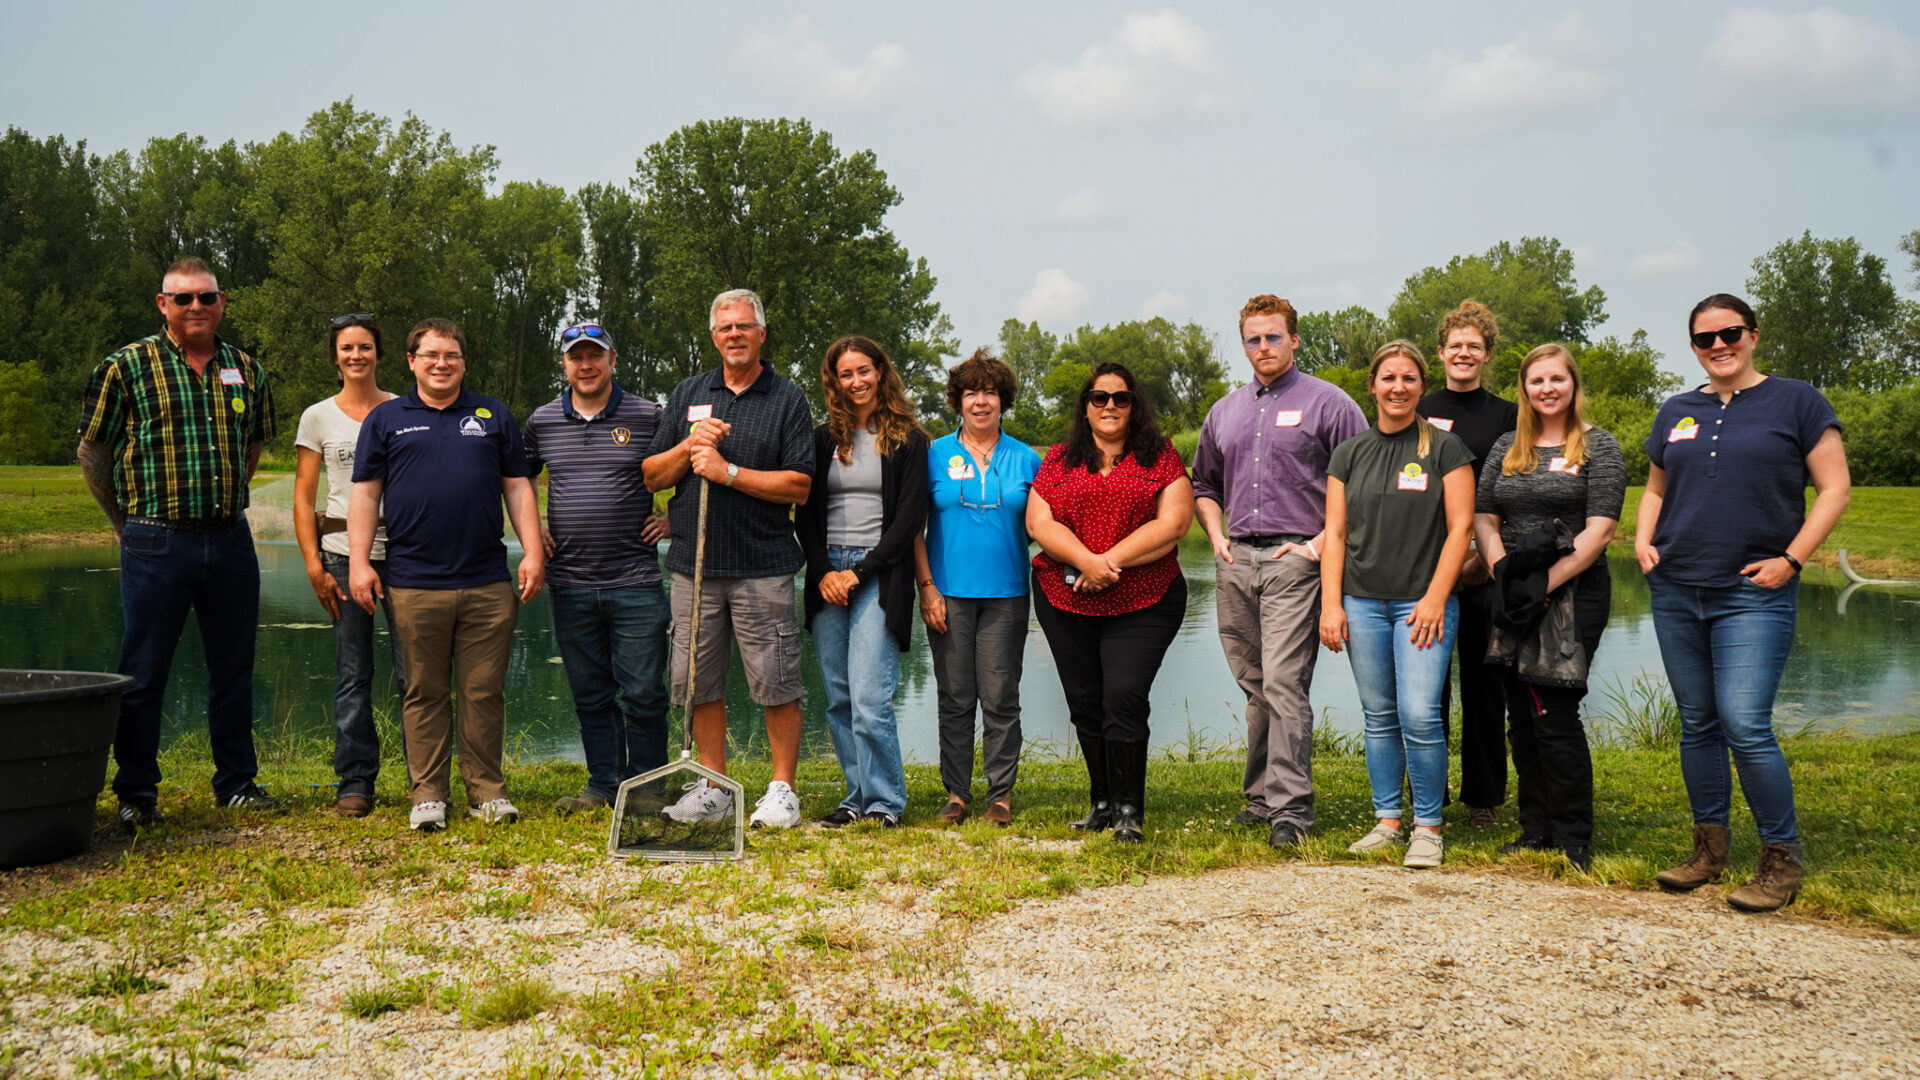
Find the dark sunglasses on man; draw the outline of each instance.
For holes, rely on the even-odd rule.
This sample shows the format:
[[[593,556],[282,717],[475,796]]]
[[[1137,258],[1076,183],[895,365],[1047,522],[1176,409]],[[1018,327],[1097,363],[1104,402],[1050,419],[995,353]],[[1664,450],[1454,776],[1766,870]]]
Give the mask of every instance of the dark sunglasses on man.
[[[204,307],[211,307],[217,304],[223,296],[222,291],[206,291],[202,292],[183,292],[164,294],[176,306],[182,308],[190,307],[196,299]]]
[[[1715,331],[1703,331],[1691,333],[1690,338],[1694,348],[1704,350],[1712,348],[1716,340],[1725,345],[1733,345],[1739,342],[1745,333],[1758,331],[1754,326],[1734,325]]]
[[[567,328],[561,332],[560,337],[562,344],[570,343],[583,337],[596,341],[604,342],[609,336],[600,326],[594,323],[582,323]]]
[[[1089,390],[1083,396],[1083,400],[1098,408],[1108,407],[1110,400],[1113,407],[1121,409],[1130,409],[1133,403],[1133,392],[1124,390],[1111,392],[1104,390]]]

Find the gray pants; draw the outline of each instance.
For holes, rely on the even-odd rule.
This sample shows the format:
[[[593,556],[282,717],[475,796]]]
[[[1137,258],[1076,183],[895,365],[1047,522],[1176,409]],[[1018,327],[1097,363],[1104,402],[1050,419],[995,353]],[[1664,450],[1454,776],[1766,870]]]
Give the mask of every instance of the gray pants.
[[[971,802],[976,703],[980,714],[988,803],[1008,797],[1016,780],[1022,746],[1019,691],[1028,626],[1029,599],[1025,595],[1009,598],[946,597],[947,633],[927,632],[937,685],[941,777],[948,794]]]
[[[1219,636],[1232,675],[1246,695],[1247,755],[1243,785],[1249,809],[1273,823],[1289,823],[1304,831],[1314,822],[1311,764],[1312,720],[1310,689],[1319,647],[1318,624],[1321,592],[1318,563],[1300,554],[1272,558],[1274,548],[1257,548],[1237,542],[1231,545],[1232,565],[1216,560],[1216,599]]]

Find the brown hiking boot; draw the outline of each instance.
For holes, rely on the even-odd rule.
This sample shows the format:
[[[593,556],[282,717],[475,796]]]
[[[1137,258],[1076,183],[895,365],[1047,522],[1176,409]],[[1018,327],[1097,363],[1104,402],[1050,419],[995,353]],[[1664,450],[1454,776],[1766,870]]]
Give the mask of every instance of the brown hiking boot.
[[[1767,912],[1777,910],[1791,903],[1799,893],[1802,876],[1803,849],[1801,844],[1764,844],[1757,869],[1752,881],[1727,895],[1728,904],[1740,910],[1750,912]]]
[[[1678,865],[1657,875],[1656,882],[1665,890],[1677,892],[1690,892],[1706,884],[1718,882],[1726,867],[1730,841],[1729,827],[1697,824],[1693,828],[1694,851],[1690,858]]]

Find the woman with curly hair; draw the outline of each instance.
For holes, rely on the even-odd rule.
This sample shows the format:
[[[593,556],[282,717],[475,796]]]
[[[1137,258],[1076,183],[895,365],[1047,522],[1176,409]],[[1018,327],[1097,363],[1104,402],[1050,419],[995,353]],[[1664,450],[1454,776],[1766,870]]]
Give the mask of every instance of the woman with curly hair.
[[[796,516],[796,529],[807,557],[806,620],[814,638],[826,694],[829,733],[846,783],[846,797],[821,823],[836,828],[865,818],[889,829],[898,825],[907,800],[893,701],[898,681],[899,653],[910,647],[914,599],[913,550],[925,522],[927,490],[926,440],[900,378],[884,350],[870,338],[849,335],[830,345],[820,370],[829,419],[814,430],[815,483]]]

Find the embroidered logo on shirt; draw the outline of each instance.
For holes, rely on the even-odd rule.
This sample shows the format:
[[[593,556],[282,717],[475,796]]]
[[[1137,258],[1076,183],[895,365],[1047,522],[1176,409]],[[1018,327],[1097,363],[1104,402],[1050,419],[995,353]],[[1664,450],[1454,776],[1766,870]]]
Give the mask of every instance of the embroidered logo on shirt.
[[[617,445],[623,446],[628,444],[631,438],[631,430],[625,427],[617,427],[612,430],[611,435],[613,442]]]
[[[1452,432],[1454,425],[1454,420],[1447,418],[1440,418],[1430,417],[1427,422],[1432,426],[1443,431]]]
[[[1693,417],[1682,417],[1670,431],[1669,442],[1691,440],[1697,437],[1700,429]]]
[[[393,433],[394,437],[411,433],[431,430],[430,425],[416,425],[397,429]]]
[[[461,434],[465,436],[487,436],[487,430],[485,424],[475,415],[462,418],[459,425]]]
[[[1398,490],[1426,492],[1428,484],[1428,476],[1418,463],[1408,463],[1396,477]]]

